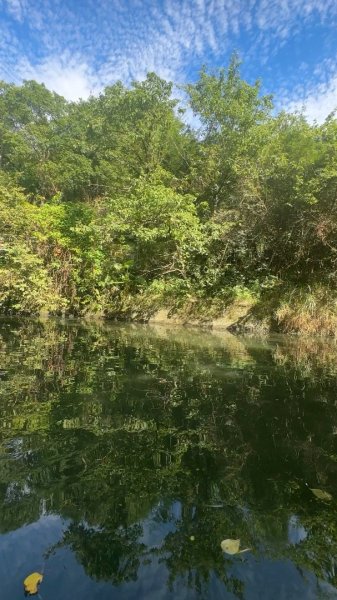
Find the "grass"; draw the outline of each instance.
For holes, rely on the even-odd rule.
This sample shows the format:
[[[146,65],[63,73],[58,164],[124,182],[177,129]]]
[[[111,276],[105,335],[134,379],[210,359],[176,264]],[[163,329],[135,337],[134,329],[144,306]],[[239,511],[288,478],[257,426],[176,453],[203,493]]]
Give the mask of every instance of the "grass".
[[[281,331],[287,333],[299,333],[309,335],[328,335],[337,337],[337,296],[336,291],[319,285],[313,287],[309,286],[302,288],[296,288],[287,292],[283,295],[275,312],[275,318]]]

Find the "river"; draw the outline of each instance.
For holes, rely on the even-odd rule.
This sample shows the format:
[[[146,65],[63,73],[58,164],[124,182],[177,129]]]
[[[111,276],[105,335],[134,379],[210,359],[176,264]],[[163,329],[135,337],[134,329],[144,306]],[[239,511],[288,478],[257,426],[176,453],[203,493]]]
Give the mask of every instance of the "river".
[[[11,318],[0,320],[0,583],[2,600],[18,600],[24,597],[23,580],[34,571],[44,576],[38,591],[42,600],[114,600],[219,599],[276,600],[337,598],[337,344],[333,341],[294,337],[248,338],[177,328],[103,324],[105,323]],[[227,554],[220,546],[225,539],[240,540],[241,553]]]

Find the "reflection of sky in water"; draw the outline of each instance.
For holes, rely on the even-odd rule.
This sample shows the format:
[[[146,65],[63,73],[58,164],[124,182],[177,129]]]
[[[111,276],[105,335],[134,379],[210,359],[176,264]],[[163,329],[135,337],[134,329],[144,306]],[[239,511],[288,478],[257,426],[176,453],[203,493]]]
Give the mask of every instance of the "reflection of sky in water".
[[[197,598],[195,590],[188,588],[187,577],[177,579],[171,590],[167,587],[168,573],[166,566],[154,556],[149,564],[142,564],[139,569],[137,580],[114,586],[107,582],[98,582],[88,577],[72,552],[67,548],[61,548],[49,557],[46,564],[43,583],[40,589],[43,600],[72,600],[76,597],[80,600],[138,600],[142,598],[148,600],[191,600]],[[224,557],[224,569],[229,579],[233,577],[245,584],[245,600],[315,600],[320,597],[331,599],[336,598],[335,589],[328,585],[317,581],[314,575],[307,571],[300,572],[290,560],[268,560],[248,553],[237,557]],[[23,597],[22,590],[22,581],[29,572],[43,569],[43,552],[58,541],[69,524],[56,516],[48,515],[31,524],[8,534],[0,536],[0,579],[2,583],[2,599],[7,600],[15,600]],[[140,541],[151,546],[160,545],[166,535],[175,528],[173,523],[161,523],[156,520],[157,512],[155,508],[142,522],[143,532]],[[204,598],[234,600],[239,596],[224,590],[223,583],[211,570],[208,584],[204,587]],[[304,531],[295,516],[289,519],[289,540],[294,543],[303,539]],[[171,506],[172,519],[179,519],[181,513],[178,501]],[[191,571],[190,576],[194,578],[195,572]]]

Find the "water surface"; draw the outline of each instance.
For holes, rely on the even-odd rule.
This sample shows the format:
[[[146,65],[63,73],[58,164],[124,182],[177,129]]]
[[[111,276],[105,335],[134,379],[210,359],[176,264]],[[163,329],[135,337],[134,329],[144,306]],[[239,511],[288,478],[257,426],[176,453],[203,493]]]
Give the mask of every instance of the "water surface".
[[[22,579],[35,570],[45,574],[39,591],[43,600],[203,599],[296,599],[337,598],[337,345],[333,342],[282,337],[262,340],[168,328],[9,319],[0,321],[0,565],[1,599],[10,600],[23,599]],[[249,551],[232,557],[221,552],[220,542],[226,538],[238,538]],[[332,495],[331,502],[317,499],[309,488],[318,488]]]

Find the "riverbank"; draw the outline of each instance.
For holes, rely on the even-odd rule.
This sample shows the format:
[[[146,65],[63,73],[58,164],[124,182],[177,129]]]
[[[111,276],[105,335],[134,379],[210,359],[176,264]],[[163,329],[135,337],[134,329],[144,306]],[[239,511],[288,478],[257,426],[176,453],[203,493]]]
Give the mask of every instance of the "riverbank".
[[[86,311],[74,313],[67,311],[60,313],[45,310],[31,313],[11,312],[2,314],[3,317],[38,316],[45,318],[56,316],[71,319],[90,321],[114,322],[199,328],[208,331],[227,331],[231,333],[256,335],[285,334],[328,337],[337,338],[337,297],[333,290],[321,286],[314,288],[292,288],[273,290],[258,294],[249,293],[247,289],[244,293],[224,302],[217,298],[199,299],[191,297],[177,299],[166,303],[167,297],[154,297],[141,295],[129,296],[127,303],[123,302],[116,306],[116,310],[107,312],[99,311]]]
[[[180,308],[162,308],[157,310],[147,319],[139,319],[151,323],[179,325],[188,325],[217,330],[227,330],[231,332],[260,334],[279,333],[328,336],[337,337],[337,299],[333,291],[322,286],[318,286],[314,288],[291,288],[270,291],[263,293],[259,297],[247,294],[243,297],[239,297],[223,306],[218,302],[191,302],[183,304]]]
[[[53,317],[89,321],[132,323],[197,328],[208,331],[225,331],[236,334],[266,335],[273,334],[286,334],[337,338],[337,296],[332,289],[321,286],[313,288],[288,287],[276,290],[269,290],[259,294],[250,293],[246,289],[244,293],[232,297],[225,302],[217,298],[180,298],[167,302],[167,296],[146,296],[142,294],[128,297],[128,301],[119,303],[113,311],[83,311],[73,313],[69,311],[56,312],[45,310],[37,312],[4,312],[3,317],[38,316],[45,318]]]

